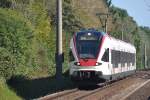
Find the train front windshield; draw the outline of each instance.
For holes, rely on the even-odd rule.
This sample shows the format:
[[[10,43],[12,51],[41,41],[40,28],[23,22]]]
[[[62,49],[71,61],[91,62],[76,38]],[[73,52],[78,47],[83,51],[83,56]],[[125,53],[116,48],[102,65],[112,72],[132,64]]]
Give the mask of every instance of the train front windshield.
[[[78,53],[80,59],[96,59],[97,56],[99,52],[100,47],[99,49],[99,47],[101,42],[100,42],[102,37],[101,33],[97,32],[93,33],[89,32],[83,32],[81,33],[77,33],[76,44],[77,53]]]

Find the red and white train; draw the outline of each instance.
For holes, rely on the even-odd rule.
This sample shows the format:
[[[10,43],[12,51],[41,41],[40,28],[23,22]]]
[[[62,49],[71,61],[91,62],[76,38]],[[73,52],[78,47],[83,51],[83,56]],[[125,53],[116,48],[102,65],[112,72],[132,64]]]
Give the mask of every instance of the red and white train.
[[[99,79],[108,80],[113,80],[127,76],[134,73],[136,69],[136,51],[135,47],[131,44],[114,38],[103,32],[101,32],[94,30],[84,30],[86,31],[81,31],[74,34],[73,38],[71,39],[70,46],[71,51],[70,53],[71,59],[70,64],[70,68],[69,72],[72,79],[77,81],[88,80],[95,80]]]

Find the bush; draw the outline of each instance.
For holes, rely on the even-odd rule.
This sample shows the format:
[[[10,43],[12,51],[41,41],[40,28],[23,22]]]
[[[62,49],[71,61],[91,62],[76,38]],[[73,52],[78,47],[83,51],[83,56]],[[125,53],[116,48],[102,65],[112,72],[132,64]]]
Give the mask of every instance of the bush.
[[[1,60],[0,69],[1,75],[5,77],[9,77],[11,76],[13,72],[15,67],[27,66],[26,65],[28,60],[28,56],[29,57],[33,55],[29,52],[31,41],[32,41],[33,33],[32,28],[28,20],[24,19],[24,18],[21,14],[16,12],[16,11],[11,10],[2,8],[0,8],[0,49],[1,47],[0,54],[0,62]]]
[[[0,76],[2,77],[6,77],[4,78],[8,79],[12,76],[15,69],[14,68],[13,62],[15,62],[12,55],[11,55],[9,51],[4,48],[0,48]]]

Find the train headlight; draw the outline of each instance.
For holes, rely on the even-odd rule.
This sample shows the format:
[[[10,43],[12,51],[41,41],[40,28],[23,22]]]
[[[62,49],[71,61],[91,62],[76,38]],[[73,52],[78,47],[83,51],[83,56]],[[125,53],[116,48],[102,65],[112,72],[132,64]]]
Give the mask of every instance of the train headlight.
[[[78,66],[80,66],[80,63],[78,62],[73,63]]]
[[[96,62],[96,66],[102,65],[102,63]]]
[[[96,61],[96,66],[98,66],[98,63]]]
[[[77,65],[80,66],[80,64],[81,63],[77,62]]]

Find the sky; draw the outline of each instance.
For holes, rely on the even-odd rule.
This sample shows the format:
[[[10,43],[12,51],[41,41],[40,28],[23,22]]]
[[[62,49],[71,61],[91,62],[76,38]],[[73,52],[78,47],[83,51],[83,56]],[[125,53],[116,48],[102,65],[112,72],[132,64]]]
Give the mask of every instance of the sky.
[[[126,9],[129,15],[132,16],[139,26],[146,26],[150,27],[150,0],[112,0],[112,4],[117,7],[121,8]]]

